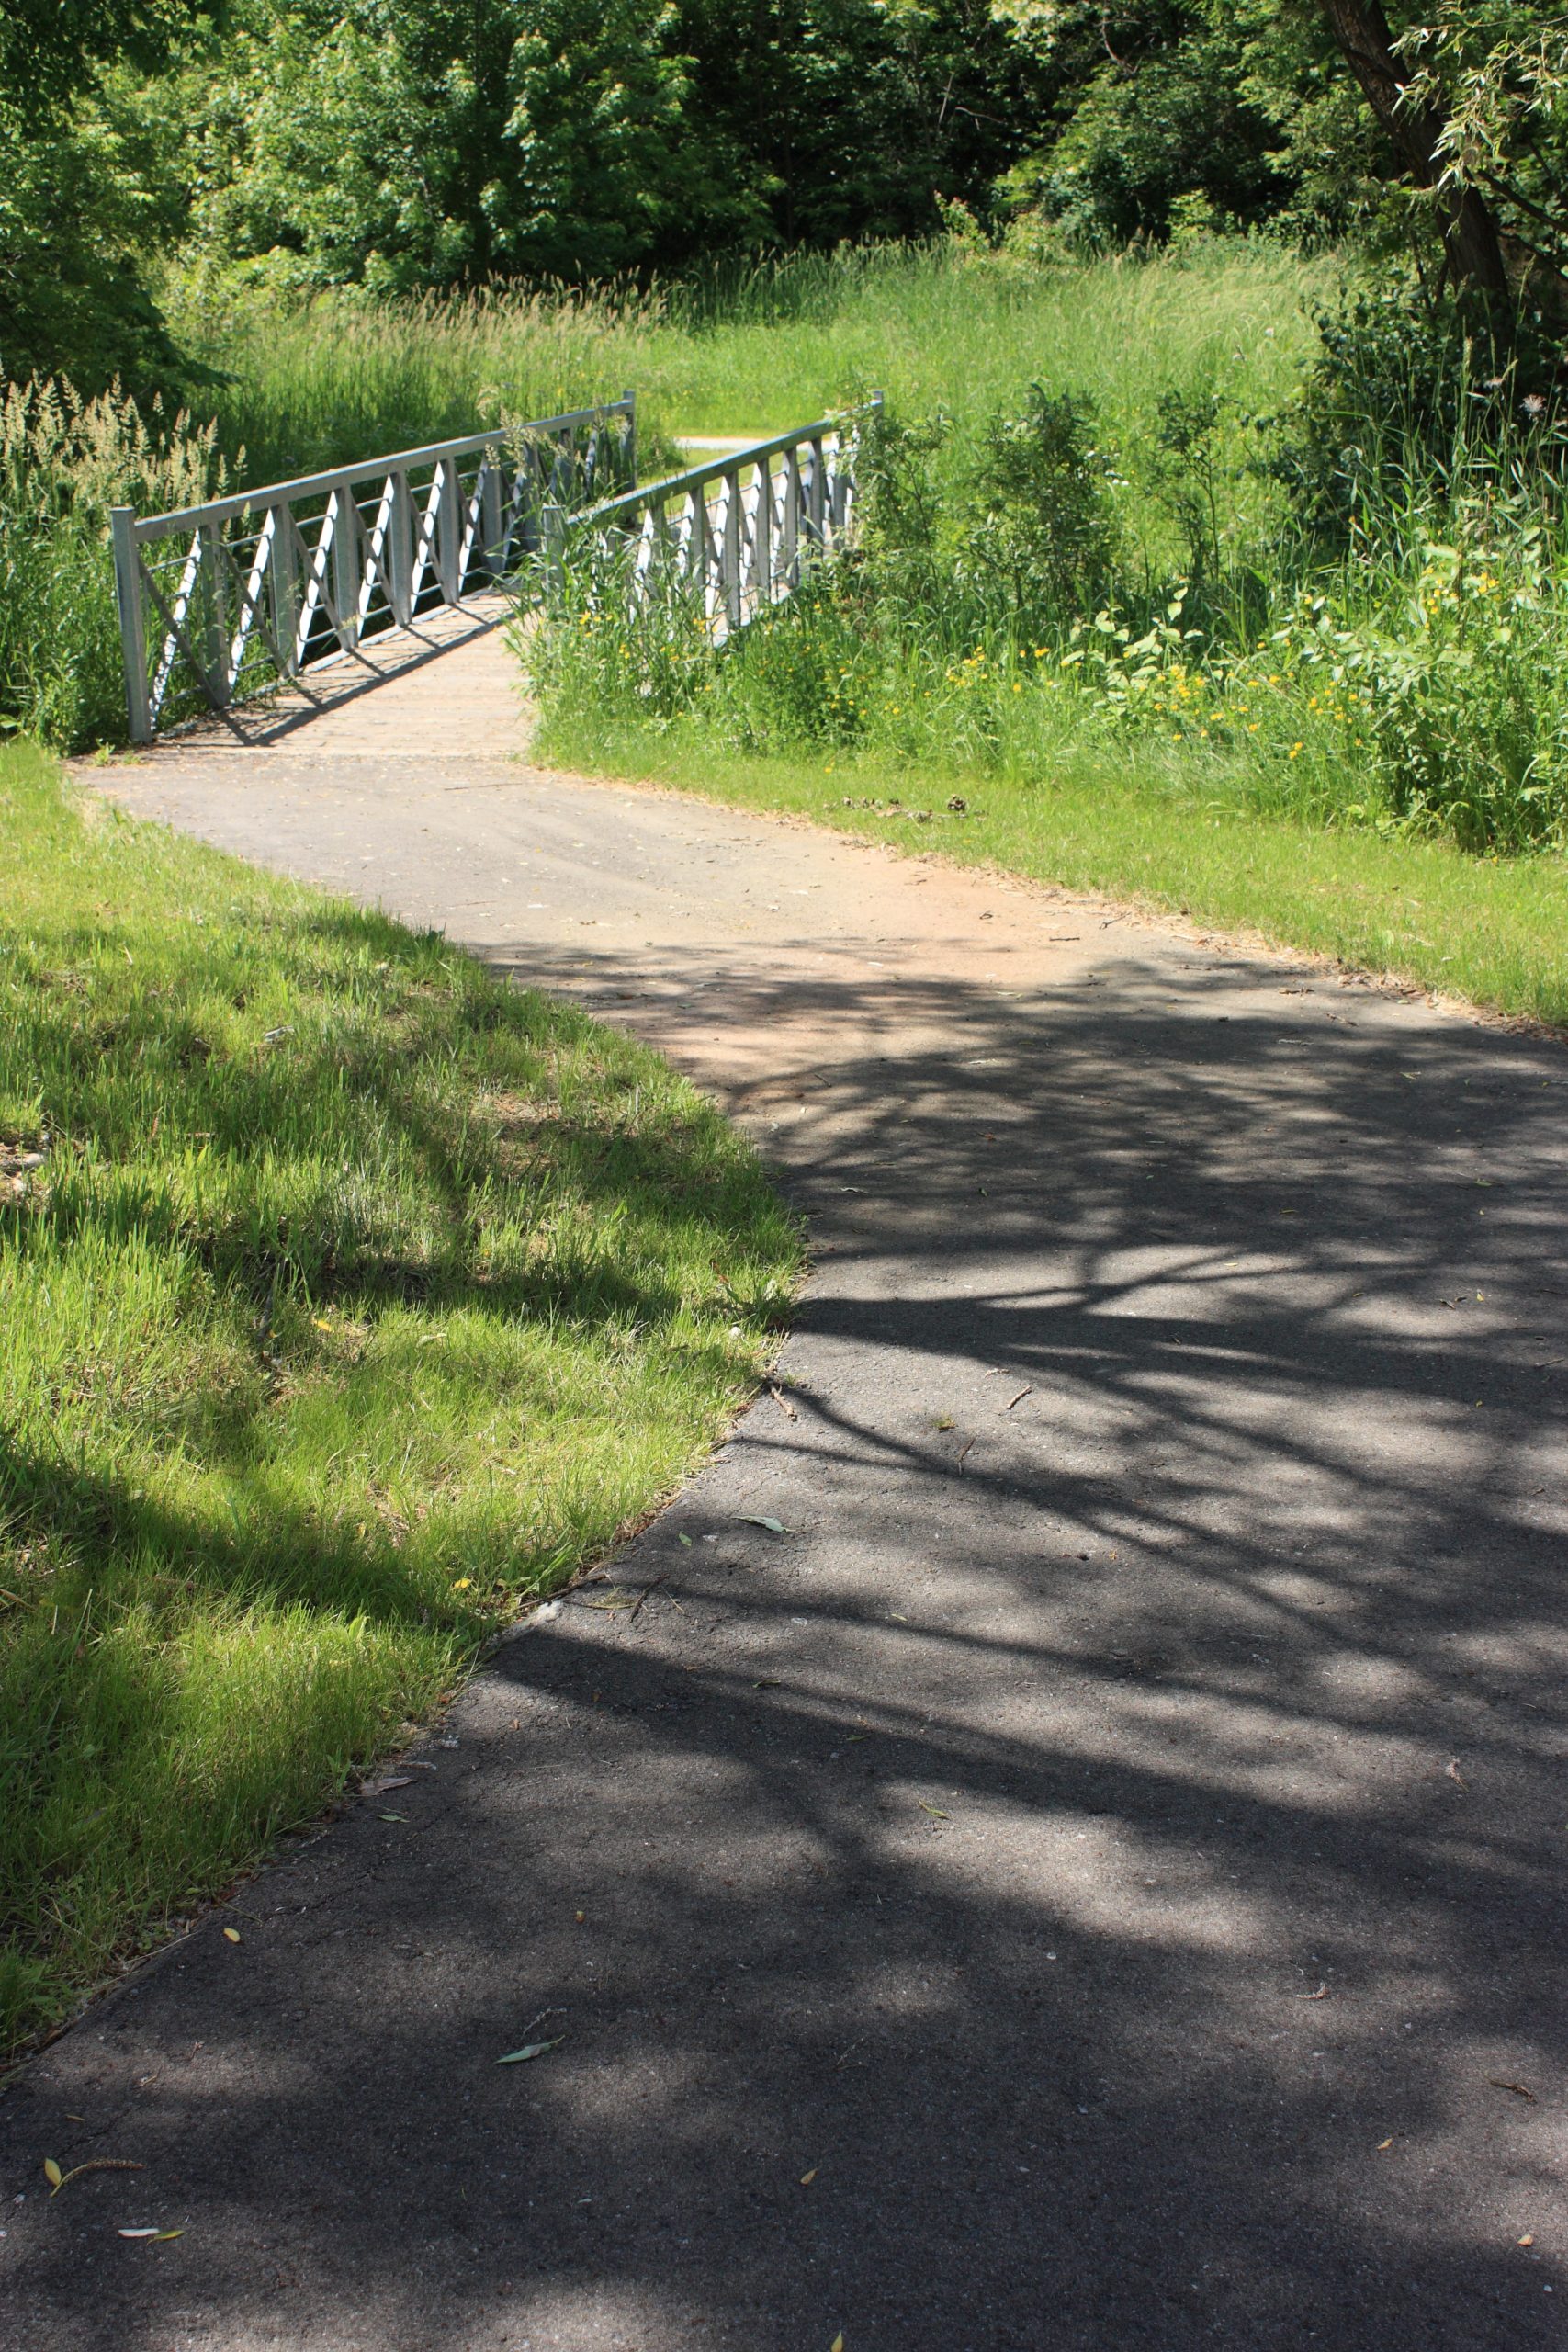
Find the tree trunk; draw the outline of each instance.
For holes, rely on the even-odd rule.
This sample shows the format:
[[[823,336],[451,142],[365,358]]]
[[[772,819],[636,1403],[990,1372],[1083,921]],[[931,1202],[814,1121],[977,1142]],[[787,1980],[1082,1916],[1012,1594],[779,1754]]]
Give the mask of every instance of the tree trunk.
[[[1418,187],[1436,187],[1443,168],[1437,146],[1444,125],[1437,112],[1404,102],[1410,76],[1393,52],[1392,32],[1380,0],[1319,0],[1333,35],[1371,107]],[[1445,190],[1439,200],[1446,218],[1443,233],[1450,268],[1456,284],[1481,297],[1488,308],[1507,300],[1512,291],[1497,222],[1479,191],[1469,187]]]

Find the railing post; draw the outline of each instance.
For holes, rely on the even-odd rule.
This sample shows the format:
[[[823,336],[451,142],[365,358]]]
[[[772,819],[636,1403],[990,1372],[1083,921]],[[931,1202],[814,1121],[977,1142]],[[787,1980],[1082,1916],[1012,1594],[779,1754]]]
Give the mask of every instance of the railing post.
[[[488,579],[492,582],[498,575],[497,569],[502,560],[502,534],[501,478],[493,449],[487,448],[481,459],[481,474],[479,486],[483,565]]]
[[[772,605],[773,601],[773,482],[772,459],[764,457],[757,468],[757,488],[753,531],[754,570],[759,607]]]
[[[537,445],[530,441],[521,449],[513,485],[513,535],[519,554],[537,553],[541,545],[542,517],[547,488],[545,464]]]
[[[728,625],[739,628],[742,620],[741,544],[741,493],[739,466],[723,477],[725,486],[720,557],[720,587]]]
[[[781,576],[789,587],[797,586],[799,576],[799,534],[801,505],[801,488],[799,446],[795,444],[784,454],[784,520]]]
[[[810,442],[811,469],[807,498],[807,517],[810,535],[819,548],[825,544],[825,477],[823,439],[818,435]]]
[[[344,481],[331,492],[331,530],[330,555],[333,603],[337,616],[336,634],[342,650],[351,651],[356,646],[359,633],[359,600],[362,576],[359,537],[360,518],[350,483]]]
[[[109,510],[125,681],[129,736],[132,743],[151,743],[153,733],[150,709],[144,625],[140,583],[140,560],[135,536],[135,509],[121,504]]]
[[[299,638],[300,606],[297,557],[290,528],[290,514],[286,502],[266,510],[272,531],[269,560],[275,636],[286,675],[297,675],[301,657]]]
[[[405,476],[400,472],[390,475],[385,553],[388,595],[395,624],[406,628],[412,619],[412,499]]]
[[[563,591],[565,580],[566,510],[560,503],[552,502],[544,504],[541,511],[540,528],[547,595],[558,598]]]
[[[199,535],[209,578],[209,592],[205,632],[209,662],[208,698],[212,707],[222,709],[232,700],[231,669],[231,633],[229,624],[229,604],[221,524],[205,525]]]
[[[438,461],[439,500],[435,516],[436,568],[445,604],[455,606],[460,600],[461,589],[458,572],[461,552],[461,496],[457,459],[450,458]]]
[[[628,489],[636,487],[637,479],[637,463],[636,388],[627,388],[623,395],[627,419],[624,458],[626,476],[626,485]]]

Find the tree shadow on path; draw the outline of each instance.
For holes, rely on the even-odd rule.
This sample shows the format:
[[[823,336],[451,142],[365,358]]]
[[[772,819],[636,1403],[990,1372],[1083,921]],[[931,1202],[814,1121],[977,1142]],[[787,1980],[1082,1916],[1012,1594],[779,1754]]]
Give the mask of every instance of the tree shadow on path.
[[[129,2204],[112,2175],[85,2179],[16,2230],[26,2347],[296,2345],[821,2352],[1116,2352],[1124,2346],[1529,2352],[1564,2343],[1562,1754],[1568,1719],[1562,1384],[1568,1363],[1562,1053],[1285,971],[1150,955],[1094,964],[1046,994],[835,969],[723,974],[723,1020],[767,1041],[736,1093],[810,1215],[822,1253],[778,1385],[674,1507],[480,1679],[389,1821],[368,1805],[254,1888],[240,1954],[209,1927],[32,2069],[1,2117],[6,2192],[32,2182],[39,2155],[130,2153],[149,2165],[135,2202],[188,2233],[135,2270],[111,2234]],[[658,957],[602,973],[637,989],[629,1017],[677,1044]]]

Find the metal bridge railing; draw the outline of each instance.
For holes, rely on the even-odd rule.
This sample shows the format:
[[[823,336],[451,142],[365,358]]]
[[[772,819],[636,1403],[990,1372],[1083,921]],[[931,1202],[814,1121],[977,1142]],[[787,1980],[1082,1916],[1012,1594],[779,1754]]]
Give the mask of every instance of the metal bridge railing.
[[[570,516],[553,507],[545,519],[547,554],[558,566],[583,533],[601,549],[620,545],[629,552],[629,593],[635,602],[649,598],[669,582],[694,595],[716,631],[739,627],[798,585],[803,560],[813,552],[828,555],[845,542],[852,524],[857,458],[864,426],[882,406],[882,395],[874,394],[864,407],[840,417],[825,417],[781,435],[726,452],[687,471],[633,490]]]
[[[546,518],[592,499],[606,484],[636,481],[635,394],[616,402],[433,445],[148,517],[117,506],[111,517],[130,741],[151,742],[159,728],[206,707],[219,710],[326,660],[357,656],[365,640],[411,626],[420,614],[503,581],[545,544]]]

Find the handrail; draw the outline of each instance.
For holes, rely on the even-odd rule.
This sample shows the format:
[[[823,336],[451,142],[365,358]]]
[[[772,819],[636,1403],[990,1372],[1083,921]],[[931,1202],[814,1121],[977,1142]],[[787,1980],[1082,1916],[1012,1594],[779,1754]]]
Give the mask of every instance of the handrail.
[[[636,481],[636,401],[632,391],[615,402],[438,442],[145,517],[122,505],[109,512],[130,740],[151,742],[161,722],[203,707],[219,710],[324,661],[366,658],[365,641],[413,625],[418,615],[438,605],[461,607],[471,590],[497,585],[544,545],[546,514],[592,493],[606,473],[616,481]]]
[[[637,486],[572,518],[574,522],[588,525],[613,518],[615,514],[667,498],[719,479],[735,468],[741,470],[797,446],[836,434],[846,419],[830,414],[765,441],[727,448],[705,463],[651,483]],[[881,394],[873,395],[867,405],[867,413],[881,406]]]
[[[555,436],[569,429],[592,424],[605,415],[635,412],[635,395],[628,392],[623,401],[514,426],[498,425],[474,434],[236,493],[194,506],[136,519],[136,535],[141,540],[201,522],[220,520],[286,499],[293,501],[327,492],[341,482],[355,482],[391,469],[403,469],[451,457],[465,455],[503,443],[519,432]]]
[[[675,588],[677,595],[700,598],[705,616],[716,634],[739,628],[798,586],[806,556],[830,553],[846,542],[852,528],[860,440],[864,424],[881,410],[882,395],[874,392],[863,406],[840,416],[825,416],[779,435],[728,449],[682,473],[629,490],[570,517],[558,508],[546,509],[545,539],[552,574],[560,578],[572,539],[589,533],[601,549],[620,539],[623,559],[628,552],[626,594],[634,609]]]

